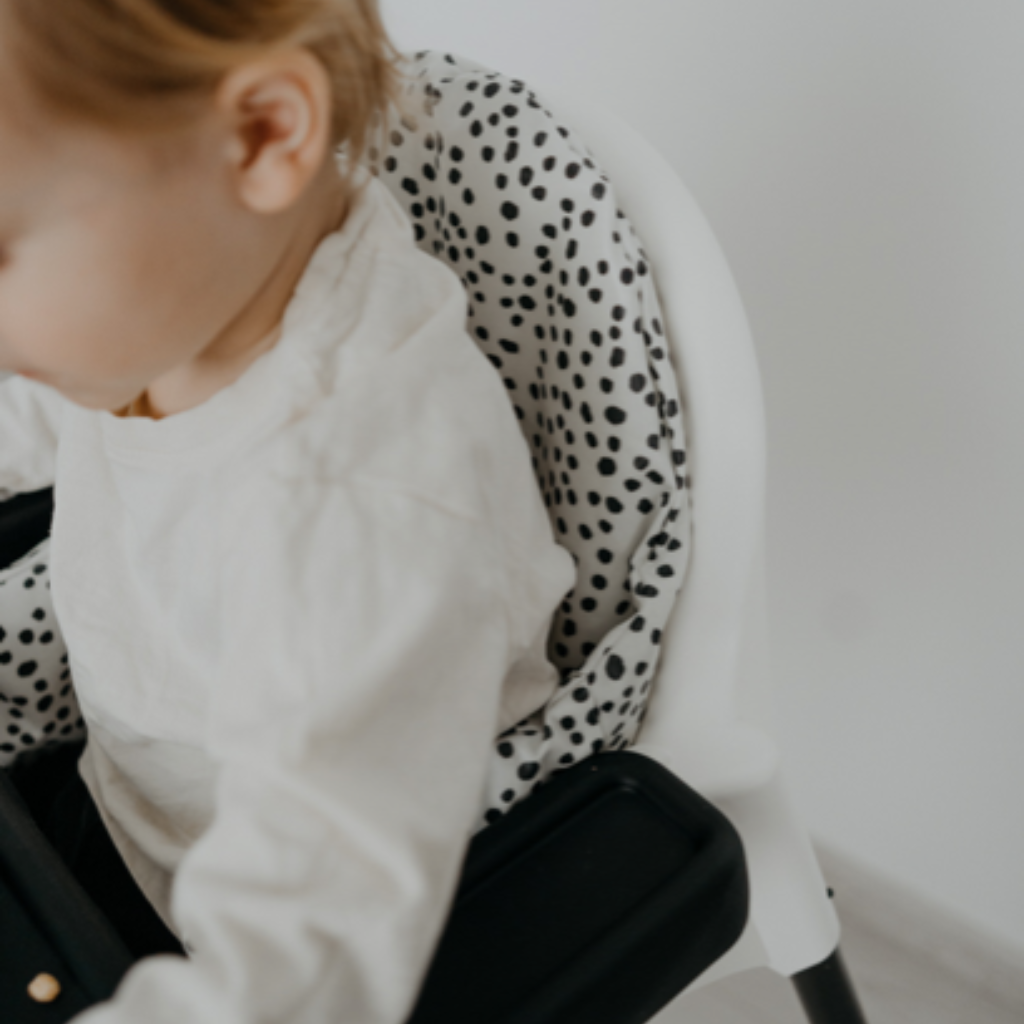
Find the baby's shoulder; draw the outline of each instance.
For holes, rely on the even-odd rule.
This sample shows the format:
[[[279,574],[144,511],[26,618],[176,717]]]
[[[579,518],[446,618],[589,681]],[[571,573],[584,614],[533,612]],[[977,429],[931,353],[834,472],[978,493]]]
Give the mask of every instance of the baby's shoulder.
[[[463,517],[477,519],[489,516],[498,488],[511,487],[529,461],[526,445],[502,382],[494,368],[457,321],[436,325],[375,356],[349,360],[326,381],[324,391],[271,438],[249,469],[255,487],[263,480],[269,488],[279,485],[293,492],[317,487],[382,488],[419,497]]]

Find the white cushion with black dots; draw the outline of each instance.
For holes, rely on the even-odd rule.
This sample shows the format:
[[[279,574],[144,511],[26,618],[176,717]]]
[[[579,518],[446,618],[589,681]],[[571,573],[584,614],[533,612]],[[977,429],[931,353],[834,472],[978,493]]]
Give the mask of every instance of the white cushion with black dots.
[[[49,569],[50,537],[24,556],[0,571],[0,767],[11,765],[22,752],[50,743],[75,741],[84,737],[85,729],[73,690],[66,646],[59,628],[51,597]]]
[[[627,747],[637,738],[659,658],[661,635],[682,585],[690,548],[691,517],[680,397],[649,263],[640,241],[616,204],[615,189],[579,136],[557,119],[525,84],[461,57],[427,51],[405,58],[408,80],[402,111],[392,110],[370,158],[371,168],[409,214],[419,248],[445,261],[461,279],[469,297],[468,329],[503,379],[533,457],[535,471],[557,541],[574,555],[579,580],[553,619],[547,654],[561,673],[561,686],[543,709],[497,738],[481,826],[498,818],[556,771],[596,752]]]

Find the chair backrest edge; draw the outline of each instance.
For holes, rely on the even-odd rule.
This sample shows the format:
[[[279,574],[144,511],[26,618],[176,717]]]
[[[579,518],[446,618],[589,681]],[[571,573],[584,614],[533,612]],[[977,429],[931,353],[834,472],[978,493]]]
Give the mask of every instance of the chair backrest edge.
[[[578,132],[609,176],[621,208],[634,227],[651,262],[684,407],[694,530],[688,575],[663,639],[661,665],[639,742],[677,749],[694,728],[707,721],[726,723],[737,718],[737,675],[745,621],[764,593],[757,563],[763,556],[766,476],[766,424],[760,374],[747,317],[733,276],[718,241],[691,193],[670,164],[646,139],[618,117],[580,98],[540,87],[536,92]]]

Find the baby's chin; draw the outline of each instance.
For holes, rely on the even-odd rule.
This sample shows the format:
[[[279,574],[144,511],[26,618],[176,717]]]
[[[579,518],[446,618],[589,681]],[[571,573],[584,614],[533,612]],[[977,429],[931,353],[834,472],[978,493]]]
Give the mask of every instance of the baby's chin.
[[[116,415],[124,412],[137,396],[138,392],[133,392],[127,396],[123,394],[111,396],[110,392],[97,392],[71,386],[64,382],[58,383],[57,380],[48,378],[44,375],[37,375],[30,378],[44,386],[49,387],[75,406],[91,411],[105,411]]]

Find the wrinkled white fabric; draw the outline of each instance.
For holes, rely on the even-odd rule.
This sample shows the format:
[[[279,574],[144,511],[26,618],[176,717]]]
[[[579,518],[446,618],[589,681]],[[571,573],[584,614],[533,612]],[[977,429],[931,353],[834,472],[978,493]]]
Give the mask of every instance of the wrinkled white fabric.
[[[466,844],[479,813],[494,736],[547,700],[558,681],[544,649],[553,610],[576,582],[573,556],[556,544],[532,470],[529,451],[499,376],[465,331],[466,297],[452,270],[416,249],[405,213],[375,179],[342,229],[320,243],[285,314],[280,341],[232,384],[198,407],[159,421],[81,409],[41,383],[15,377],[0,383],[0,494],[56,486],[51,562],[52,592],[89,738],[79,769],[136,881],[191,953],[189,960],[161,955],[136,964],[111,1000],[75,1018],[77,1024],[401,1024],[411,1007],[444,922]]]

